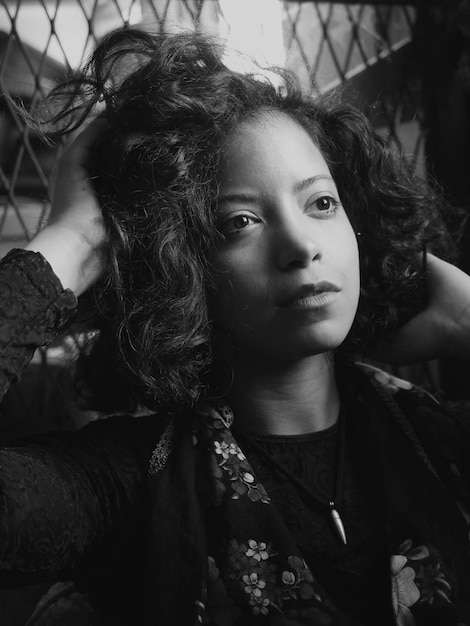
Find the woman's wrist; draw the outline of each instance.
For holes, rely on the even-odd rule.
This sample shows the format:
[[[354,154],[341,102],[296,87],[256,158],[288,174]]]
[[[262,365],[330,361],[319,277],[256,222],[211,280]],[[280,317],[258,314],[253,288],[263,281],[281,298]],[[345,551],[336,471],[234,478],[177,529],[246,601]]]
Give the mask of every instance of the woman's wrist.
[[[48,262],[64,288],[72,290],[76,296],[80,295],[96,282],[103,272],[103,264],[102,257],[103,245],[98,242],[92,242],[79,233],[58,224],[54,224],[47,227],[36,235],[25,247],[25,249],[41,253]]]

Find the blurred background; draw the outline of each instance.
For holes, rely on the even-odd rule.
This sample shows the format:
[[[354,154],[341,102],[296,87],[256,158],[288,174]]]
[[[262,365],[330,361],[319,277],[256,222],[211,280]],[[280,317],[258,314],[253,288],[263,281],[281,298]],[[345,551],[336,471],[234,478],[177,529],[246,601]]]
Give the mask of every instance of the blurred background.
[[[263,64],[285,66],[293,70],[312,94],[341,88],[345,97],[360,107],[389,142],[396,144],[408,157],[418,176],[435,176],[452,203],[467,210],[470,206],[470,0],[419,0],[415,2],[314,2],[310,0],[0,0],[0,257],[13,247],[22,246],[41,226],[49,210],[49,179],[62,145],[48,147],[18,117],[2,94],[7,92],[29,107],[84,61],[96,42],[107,32],[123,25],[139,25],[156,30],[196,29],[216,35],[226,43],[226,62],[242,71],[250,69],[235,51],[246,53]],[[20,383],[14,385],[0,406],[0,435],[4,441],[43,430],[76,428],[90,417],[70,409],[62,382],[63,364],[79,350],[76,336],[65,336],[48,349],[39,350]],[[470,398],[470,366],[454,360],[421,365],[410,373],[421,384],[442,389],[450,399]],[[0,623],[4,626],[23,625],[42,588],[35,587],[19,592],[0,592]],[[460,266],[470,272],[470,251],[464,234]]]

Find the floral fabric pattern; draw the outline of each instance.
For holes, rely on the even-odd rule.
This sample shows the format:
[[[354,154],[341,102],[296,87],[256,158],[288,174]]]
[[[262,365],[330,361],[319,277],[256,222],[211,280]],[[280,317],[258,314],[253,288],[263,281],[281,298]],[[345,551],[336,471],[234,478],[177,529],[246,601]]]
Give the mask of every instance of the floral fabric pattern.
[[[414,626],[415,621],[409,607],[423,605],[438,606],[444,604],[451,604],[452,588],[443,570],[442,562],[437,551],[432,547],[422,545],[413,547],[413,543],[409,538],[399,546],[399,554],[391,556],[392,590],[392,601],[398,626]]]
[[[223,544],[209,560],[205,623],[217,626],[237,626],[260,623],[276,626],[340,626],[361,624],[355,617],[343,613],[314,577],[299,549],[289,538],[289,530],[284,526],[285,537],[279,530],[279,519],[274,524],[276,531],[275,538],[270,533],[270,524],[267,520],[276,514],[264,486],[259,482],[248,460],[229,429],[234,419],[230,408],[201,404],[193,428],[193,441],[196,449],[204,450],[209,457],[210,478],[216,498],[212,503],[221,511],[226,526]],[[450,607],[450,611],[444,615],[451,615],[454,600],[453,577],[449,575],[438,550],[430,544],[416,543],[410,538],[403,538],[390,557],[391,595],[390,602],[390,619],[398,626],[425,626],[422,610]],[[411,391],[408,383],[384,374],[380,382],[392,396]],[[425,464],[419,466],[422,473],[428,471],[426,480],[434,481],[437,475],[425,458]],[[422,463],[423,455],[413,432],[409,444],[415,446],[417,463]],[[367,373],[377,382],[381,375],[375,371]],[[428,396],[428,402],[436,406],[435,398]],[[448,623],[466,626],[466,621]],[[398,420],[404,420],[397,407]],[[239,520],[249,520],[245,525]],[[422,399],[427,394],[419,394]]]
[[[274,613],[275,619],[288,612],[290,616],[289,624],[297,613],[294,607],[298,605],[298,601],[314,599],[321,604],[321,598],[315,590],[313,576],[303,560],[297,556],[289,556],[285,568],[279,568],[274,558],[279,555],[272,551],[271,545],[250,539],[245,543],[240,544],[233,538],[229,545],[225,576],[222,577],[213,557],[209,557],[209,580],[207,606],[207,612],[213,623],[222,626],[231,626],[243,614],[232,598],[247,602],[253,616],[266,616]],[[322,623],[331,623],[331,619],[325,614]],[[322,610],[315,608],[314,612],[317,617],[322,614]]]
[[[397,626],[415,626],[415,621],[409,608],[416,603],[420,596],[420,592],[415,583],[415,572],[413,568],[407,566],[408,560],[404,555],[392,555],[391,560],[392,590],[392,602]]]
[[[225,562],[219,567],[213,557],[209,556],[209,567],[206,609],[211,621],[205,622],[223,626],[236,624],[242,613],[257,617],[269,617],[277,624],[334,624],[331,617],[332,605],[326,597],[300,554],[281,555],[268,539],[253,536],[244,539],[232,537],[227,543]],[[224,500],[243,501],[245,505],[270,506],[271,501],[264,487],[257,480],[250,464],[229,429],[234,418],[229,407],[219,407],[203,404],[198,409],[199,419],[193,428],[193,442],[196,447],[204,447],[211,455],[212,480],[217,484],[216,491],[218,495],[216,504],[220,507]]]
[[[284,566],[280,566],[275,558],[279,555],[274,552],[271,545],[251,539],[246,543],[238,543],[237,539],[232,539],[228,548],[227,573],[228,586],[235,589],[235,593],[241,589],[248,597],[248,603],[252,608],[253,615],[266,615],[272,611],[282,613],[287,602],[291,600],[309,600],[314,597],[320,603],[321,598],[314,586],[314,579],[304,560],[297,556],[289,556]]]
[[[237,499],[245,495],[253,502],[261,501],[266,504],[270,502],[269,496],[263,486],[257,482],[250,464],[230,432],[229,427],[233,421],[233,415],[229,407],[225,406],[218,409],[210,405],[202,404],[198,411],[200,416],[204,417],[203,427],[199,429],[199,435],[195,432],[194,437],[195,443],[202,441],[211,446],[218,466],[223,470],[229,479],[232,499]],[[220,483],[222,474],[218,474],[217,479]],[[222,493],[226,490],[222,488]]]

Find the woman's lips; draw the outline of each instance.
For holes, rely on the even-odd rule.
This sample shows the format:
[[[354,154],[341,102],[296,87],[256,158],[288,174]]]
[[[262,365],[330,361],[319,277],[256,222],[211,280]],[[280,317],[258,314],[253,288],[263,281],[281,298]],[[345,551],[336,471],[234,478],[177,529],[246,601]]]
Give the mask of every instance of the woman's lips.
[[[281,307],[304,309],[305,308],[317,308],[325,306],[335,300],[340,290],[338,286],[328,281],[320,281],[318,282],[301,286],[295,290],[286,298],[281,301]]]

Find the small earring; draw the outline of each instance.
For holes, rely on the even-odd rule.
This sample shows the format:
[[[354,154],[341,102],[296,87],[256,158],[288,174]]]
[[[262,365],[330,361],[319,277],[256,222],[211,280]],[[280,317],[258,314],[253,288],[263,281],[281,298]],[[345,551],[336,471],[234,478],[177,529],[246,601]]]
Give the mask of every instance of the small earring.
[[[356,231],[356,235],[357,237],[361,237],[362,236],[362,232],[358,231]]]

